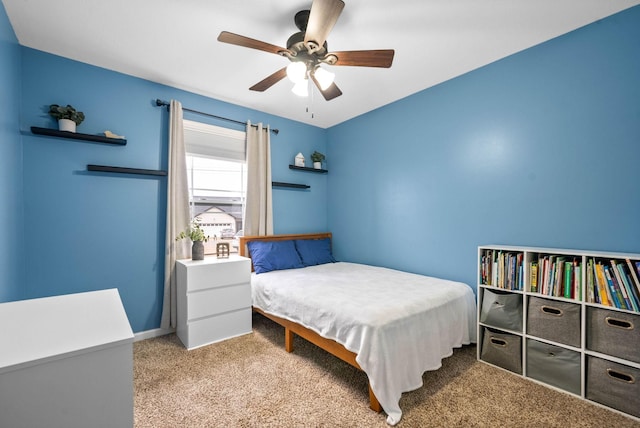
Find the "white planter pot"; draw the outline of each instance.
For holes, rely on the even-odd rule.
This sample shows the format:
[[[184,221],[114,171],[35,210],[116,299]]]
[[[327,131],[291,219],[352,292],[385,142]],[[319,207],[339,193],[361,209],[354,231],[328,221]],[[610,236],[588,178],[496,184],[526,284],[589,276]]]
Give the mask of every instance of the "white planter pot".
[[[313,165],[314,169],[322,169],[322,162],[314,162]]]
[[[75,134],[76,130],[76,123],[73,121],[69,119],[60,119],[58,120],[59,130],[61,131],[74,132]]]

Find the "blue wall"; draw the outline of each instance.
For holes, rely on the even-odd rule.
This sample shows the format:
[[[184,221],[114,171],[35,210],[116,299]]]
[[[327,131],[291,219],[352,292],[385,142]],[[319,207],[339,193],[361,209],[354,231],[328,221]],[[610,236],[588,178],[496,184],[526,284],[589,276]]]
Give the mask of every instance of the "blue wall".
[[[640,25],[640,7],[635,7],[329,129],[329,228],[333,231],[336,256],[341,259],[381,265],[454,279],[476,286],[477,246],[491,243],[636,252],[640,252]]]
[[[27,48],[22,48],[22,111],[20,123],[24,154],[24,198],[28,268],[25,280],[26,298],[118,287],[133,330],[137,332],[159,327],[164,269],[164,231],[166,200],[166,178],[86,172],[86,164],[95,164],[167,170],[168,112],[152,103],[156,98],[180,100],[185,107],[235,119],[267,123],[281,132],[272,138],[273,180],[278,181],[307,182],[312,188],[304,192],[273,189],[276,233],[294,233],[326,229],[326,175],[305,175],[288,169],[298,151],[309,154],[314,150],[326,151],[326,132],[321,129],[193,94]],[[127,137],[127,146],[115,146],[38,136],[30,133],[30,126],[55,128],[57,124],[46,113],[51,103],[72,105],[85,113],[86,119],[78,128],[79,133],[98,134],[108,130]],[[206,120],[204,116],[185,113],[185,119]],[[229,122],[210,122],[229,127]]]
[[[23,202],[22,179],[22,158],[21,139],[19,131],[20,81],[20,48],[2,3],[0,2],[0,97],[6,109],[0,117],[0,281],[0,302],[21,299],[24,295],[24,264],[22,255],[23,239],[23,222],[22,218]]]
[[[262,121],[282,131],[272,138],[273,180],[310,184],[310,191],[273,189],[276,234],[332,230],[337,258],[387,266],[459,280],[475,286],[477,245],[493,243],[640,252],[640,199],[636,194],[640,176],[640,7],[634,8],[334,127],[324,130],[19,46],[2,8],[0,16],[0,89],[10,104],[20,106],[20,112],[0,118],[0,301],[118,287],[134,332],[159,327],[162,290],[165,196],[166,179],[85,172],[88,163],[166,170],[168,112],[153,105],[155,98],[180,100],[186,107],[240,120]],[[30,126],[56,127],[46,111],[49,103],[72,104],[88,116],[77,131],[96,135],[107,129],[127,137],[128,145],[119,147],[31,135]],[[314,150],[326,152],[330,168],[328,176],[288,170],[288,165],[299,150],[307,156]],[[205,121],[205,117],[185,114],[186,118]]]

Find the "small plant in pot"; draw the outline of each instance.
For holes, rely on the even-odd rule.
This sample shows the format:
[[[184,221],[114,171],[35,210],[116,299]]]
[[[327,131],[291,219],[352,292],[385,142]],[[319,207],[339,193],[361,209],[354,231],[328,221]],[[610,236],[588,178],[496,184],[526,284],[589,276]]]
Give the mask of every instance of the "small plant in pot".
[[[48,114],[58,121],[60,131],[76,132],[76,126],[81,124],[84,121],[85,117],[84,113],[78,111],[71,105],[62,106],[55,104],[51,104],[49,110]]]
[[[322,163],[325,159],[325,155],[319,152],[315,151],[311,154],[311,159],[313,163],[314,168],[317,169],[322,169]]]
[[[197,216],[184,231],[180,232],[180,234],[176,237],[176,241],[183,239],[188,238],[193,242],[192,247],[192,260],[204,260],[204,246],[203,242],[207,242],[209,240],[209,236],[205,235],[200,223],[201,219]]]

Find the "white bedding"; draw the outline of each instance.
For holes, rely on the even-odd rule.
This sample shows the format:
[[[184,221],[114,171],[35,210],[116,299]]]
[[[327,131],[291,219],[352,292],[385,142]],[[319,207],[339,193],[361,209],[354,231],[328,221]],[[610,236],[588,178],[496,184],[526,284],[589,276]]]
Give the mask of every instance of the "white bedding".
[[[367,375],[373,392],[388,416],[387,422],[394,426],[403,415],[398,403],[403,392],[414,390],[422,386],[422,373],[440,368],[442,358],[452,355],[453,349],[476,341],[476,306],[474,294],[470,287],[462,283],[366,265],[340,262],[252,275],[252,293],[253,305],[267,313],[299,323],[326,338],[333,339],[357,355],[356,360]]]

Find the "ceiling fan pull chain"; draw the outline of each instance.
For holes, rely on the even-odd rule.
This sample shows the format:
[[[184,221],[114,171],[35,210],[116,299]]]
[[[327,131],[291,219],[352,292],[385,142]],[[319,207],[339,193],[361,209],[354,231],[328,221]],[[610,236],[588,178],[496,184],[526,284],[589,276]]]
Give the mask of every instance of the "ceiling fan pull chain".
[[[307,78],[307,83],[309,91],[309,104],[310,108],[311,118],[313,118],[313,100],[314,94],[313,89],[310,84],[311,80],[310,75],[308,79]]]

